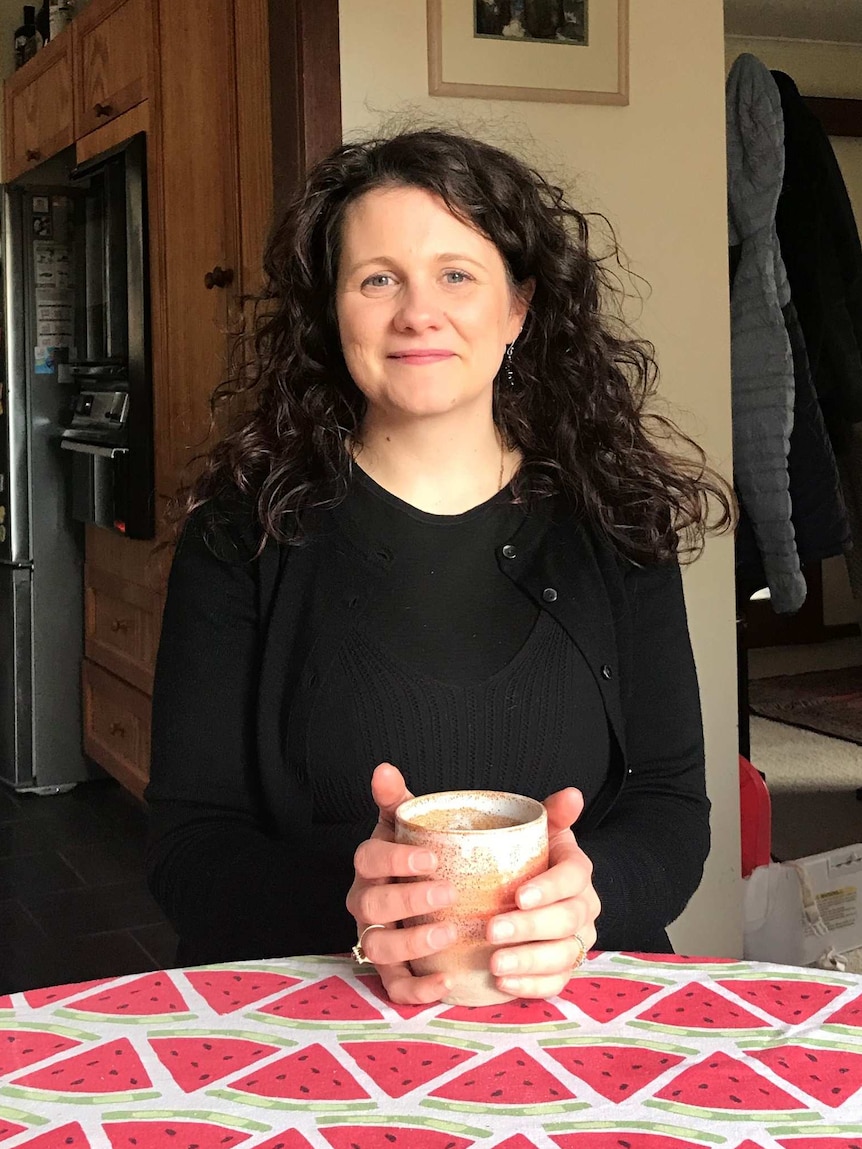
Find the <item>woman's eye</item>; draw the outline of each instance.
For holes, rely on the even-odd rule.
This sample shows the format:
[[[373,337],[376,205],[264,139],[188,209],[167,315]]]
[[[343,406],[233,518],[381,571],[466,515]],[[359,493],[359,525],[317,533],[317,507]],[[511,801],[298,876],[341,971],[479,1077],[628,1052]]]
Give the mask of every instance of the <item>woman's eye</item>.
[[[392,277],[387,273],[378,273],[367,278],[363,283],[362,287],[384,287],[389,286]]]
[[[457,284],[463,283],[468,281],[470,277],[462,271],[452,270],[444,273],[444,276],[448,283]]]

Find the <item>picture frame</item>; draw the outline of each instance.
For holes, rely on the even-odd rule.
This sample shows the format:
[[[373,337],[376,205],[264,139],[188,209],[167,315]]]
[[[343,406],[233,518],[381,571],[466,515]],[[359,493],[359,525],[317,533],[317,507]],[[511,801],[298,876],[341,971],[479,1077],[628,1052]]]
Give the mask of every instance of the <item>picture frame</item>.
[[[555,39],[512,38],[509,29],[501,35],[486,35],[477,32],[479,0],[426,0],[429,95],[438,96],[566,103],[625,105],[629,104],[629,0],[585,0],[584,11],[588,13],[589,36],[584,43],[559,37]]]

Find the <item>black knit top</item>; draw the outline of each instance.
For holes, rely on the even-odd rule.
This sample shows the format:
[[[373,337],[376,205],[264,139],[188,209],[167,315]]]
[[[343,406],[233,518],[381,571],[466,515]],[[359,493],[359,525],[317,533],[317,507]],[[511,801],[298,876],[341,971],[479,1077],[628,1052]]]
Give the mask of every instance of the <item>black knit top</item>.
[[[353,823],[370,809],[370,773],[380,761],[391,761],[400,768],[414,794],[458,787],[510,790],[543,799],[551,792],[573,784],[582,789],[587,803],[598,791],[607,774],[610,740],[604,708],[593,675],[566,631],[500,572],[495,552],[517,529],[524,517],[507,488],[482,505],[460,515],[427,514],[396,498],[358,468],[346,509],[372,545],[386,545],[393,555],[392,578],[344,637],[339,653],[323,682],[308,727],[310,781],[315,822]]]

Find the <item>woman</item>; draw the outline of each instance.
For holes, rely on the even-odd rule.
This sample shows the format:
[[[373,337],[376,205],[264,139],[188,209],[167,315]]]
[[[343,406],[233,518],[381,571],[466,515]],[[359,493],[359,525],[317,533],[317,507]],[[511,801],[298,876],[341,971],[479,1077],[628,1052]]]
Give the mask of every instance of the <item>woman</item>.
[[[723,483],[704,469],[702,455],[671,453],[672,425],[643,411],[655,374],[649,346],[626,338],[603,310],[610,281],[588,250],[587,220],[559,192],[510,155],[474,140],[440,131],[420,131],[341,148],[316,168],[268,244],[268,287],[243,385],[253,400],[231,433],[214,449],[187,499],[188,516],[172,568],[154,691],[150,870],[152,890],[180,934],[179,961],[187,963],[348,950],[358,937],[395,1002],[438,1001],[444,979],[412,976],[408,960],[451,944],[447,927],[397,927],[423,909],[451,904],[452,889],[434,875],[435,859],[392,841],[393,810],[408,794],[466,787],[508,789],[546,800],[553,846],[549,871],[519,891],[519,908],[490,922],[494,972],[508,993],[542,998],[559,992],[587,946],[668,951],[665,926],[681,912],[699,881],[710,842],[699,703],[676,552],[702,544],[711,496],[725,527],[731,511]]]

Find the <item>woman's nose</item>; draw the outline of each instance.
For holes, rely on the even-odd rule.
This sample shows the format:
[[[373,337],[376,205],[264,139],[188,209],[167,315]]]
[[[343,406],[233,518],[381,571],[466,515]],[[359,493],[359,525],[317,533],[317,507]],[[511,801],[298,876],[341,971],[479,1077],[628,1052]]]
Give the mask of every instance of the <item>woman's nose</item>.
[[[441,310],[432,286],[421,284],[407,284],[402,289],[394,319],[396,327],[400,330],[413,330],[420,331],[439,326],[441,319]]]

